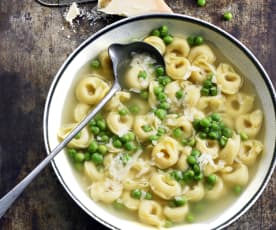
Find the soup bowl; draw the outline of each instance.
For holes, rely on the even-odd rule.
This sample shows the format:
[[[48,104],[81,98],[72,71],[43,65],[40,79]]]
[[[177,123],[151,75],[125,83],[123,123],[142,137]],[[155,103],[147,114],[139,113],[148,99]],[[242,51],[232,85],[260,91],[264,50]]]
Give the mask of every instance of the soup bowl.
[[[175,230],[180,229],[221,229],[236,220],[251,207],[261,194],[268,182],[273,172],[275,165],[276,115],[276,108],[275,91],[267,73],[252,52],[231,35],[219,28],[207,22],[192,17],[174,14],[170,15],[158,14],[151,14],[124,19],[110,25],[101,30],[90,37],[85,41],[70,55],[61,67],[56,75],[50,88],[46,103],[44,117],[44,138],[46,149],[48,153],[59,144],[57,133],[63,122],[63,108],[75,100],[73,91],[77,81],[76,77],[83,66],[96,56],[99,52],[106,48],[113,43],[126,43],[136,38],[141,39],[149,33],[153,28],[157,28],[165,24],[170,28],[170,32],[174,35],[178,35],[200,34],[208,40],[213,42],[222,55],[226,57],[239,71],[254,87],[259,99],[259,103],[264,113],[263,129],[262,133],[264,145],[264,151],[254,171],[248,184],[241,195],[220,210],[208,217],[199,219],[194,224],[182,224],[171,227]],[[121,214],[93,201],[89,196],[87,189],[82,184],[82,178],[75,172],[65,151],[62,151],[52,162],[53,168],[59,180],[64,188],[74,201],[89,215],[110,229],[150,229],[154,228],[140,223],[132,217],[124,217]]]

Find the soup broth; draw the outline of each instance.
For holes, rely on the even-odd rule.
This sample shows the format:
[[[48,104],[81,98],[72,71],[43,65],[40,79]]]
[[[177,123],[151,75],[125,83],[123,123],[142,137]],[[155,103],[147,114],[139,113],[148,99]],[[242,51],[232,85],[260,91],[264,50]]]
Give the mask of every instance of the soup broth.
[[[262,153],[264,147],[262,143],[264,132],[262,128],[263,114],[255,88],[233,64],[210,42],[197,42],[197,37],[172,36],[164,33],[164,26],[153,31],[151,35],[145,37],[144,41],[156,47],[164,57],[166,67],[156,66],[153,60],[146,55],[135,54],[125,74],[125,89],[117,93],[98,115],[68,145],[68,155],[74,166],[81,185],[93,200],[109,209],[113,214],[158,227],[185,224],[214,218],[233,203],[242,192],[256,171],[258,158]],[[105,95],[112,85],[112,70],[110,60],[105,49],[95,59],[81,68],[72,87],[63,111],[63,123],[58,136],[62,139],[82,120]]]

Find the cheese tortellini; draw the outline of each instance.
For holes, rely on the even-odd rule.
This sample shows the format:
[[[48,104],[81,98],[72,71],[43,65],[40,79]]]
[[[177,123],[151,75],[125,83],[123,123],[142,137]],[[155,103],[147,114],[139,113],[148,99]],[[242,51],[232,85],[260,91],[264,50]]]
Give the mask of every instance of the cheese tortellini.
[[[202,44],[189,45],[186,37],[166,34],[166,27],[160,27],[142,40],[155,47],[164,57],[165,66],[159,66],[149,54],[132,53],[126,69],[120,73],[124,80],[123,89],[117,92],[98,114],[91,120],[87,126],[68,143],[67,150],[70,159],[87,185],[88,196],[94,200],[117,208],[116,212],[125,212],[136,216],[137,221],[159,228],[167,227],[176,224],[182,224],[192,219],[193,215],[201,215],[195,208],[208,202],[208,207],[202,211],[208,212],[212,205],[230,199],[232,191],[243,191],[252,177],[250,168],[256,165],[265,148],[261,138],[264,115],[259,105],[257,96],[253,88],[244,88],[251,85],[244,78],[235,66],[230,64],[217,53],[208,39]],[[72,131],[103,98],[109,92],[113,79],[112,64],[106,48],[94,59],[90,69],[85,72],[81,71],[81,75],[74,88],[75,101],[70,102],[70,111],[65,112],[70,115],[58,131],[58,139],[63,140]]]

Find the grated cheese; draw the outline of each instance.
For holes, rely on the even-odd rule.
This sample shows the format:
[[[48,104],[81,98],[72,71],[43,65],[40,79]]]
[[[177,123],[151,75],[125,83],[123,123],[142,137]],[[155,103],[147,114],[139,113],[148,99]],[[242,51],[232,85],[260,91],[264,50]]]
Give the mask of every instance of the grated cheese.
[[[211,164],[210,165],[215,167],[215,164],[213,160],[211,155],[207,153],[202,153],[197,159],[199,163],[200,169],[203,170],[204,170],[204,168],[207,164]]]
[[[116,155],[111,162],[109,170],[110,175],[116,180],[118,181],[122,181],[127,175],[129,171],[133,165],[137,160],[141,154],[143,150],[139,150],[133,154],[131,159],[124,165],[121,159],[123,153],[120,153]]]

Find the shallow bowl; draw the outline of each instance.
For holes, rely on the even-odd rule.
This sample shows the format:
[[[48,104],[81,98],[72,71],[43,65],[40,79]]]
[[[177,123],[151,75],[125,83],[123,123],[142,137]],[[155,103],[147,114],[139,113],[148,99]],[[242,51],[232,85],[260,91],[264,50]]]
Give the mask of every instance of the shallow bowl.
[[[46,103],[44,117],[44,140],[48,154],[59,142],[57,138],[57,133],[62,123],[62,112],[68,95],[76,81],[75,77],[80,69],[101,51],[113,43],[118,43],[126,42],[134,38],[142,38],[149,33],[152,29],[164,24],[168,25],[172,34],[181,34],[185,35],[194,34],[200,34],[215,44],[215,45],[239,70],[255,86],[265,117],[263,126],[265,150],[258,163],[256,173],[247,186],[242,194],[230,205],[218,214],[208,219],[189,225],[181,225],[173,227],[172,230],[199,229],[221,229],[236,220],[251,207],[261,194],[269,180],[275,166],[276,115],[276,108],[275,91],[268,75],[260,63],[248,48],[228,33],[217,27],[207,22],[192,17],[174,14],[170,15],[155,14],[129,18],[119,21],[108,26],[91,36],[78,47],[66,60],[56,75],[50,89]],[[75,202],[87,213],[92,217],[104,225],[111,229],[130,229],[134,230],[149,229],[153,228],[139,223],[130,219],[123,218],[115,213],[107,210],[93,201],[89,196],[87,191],[81,186],[67,157],[64,150],[53,160],[52,165],[57,176],[64,188]]]

